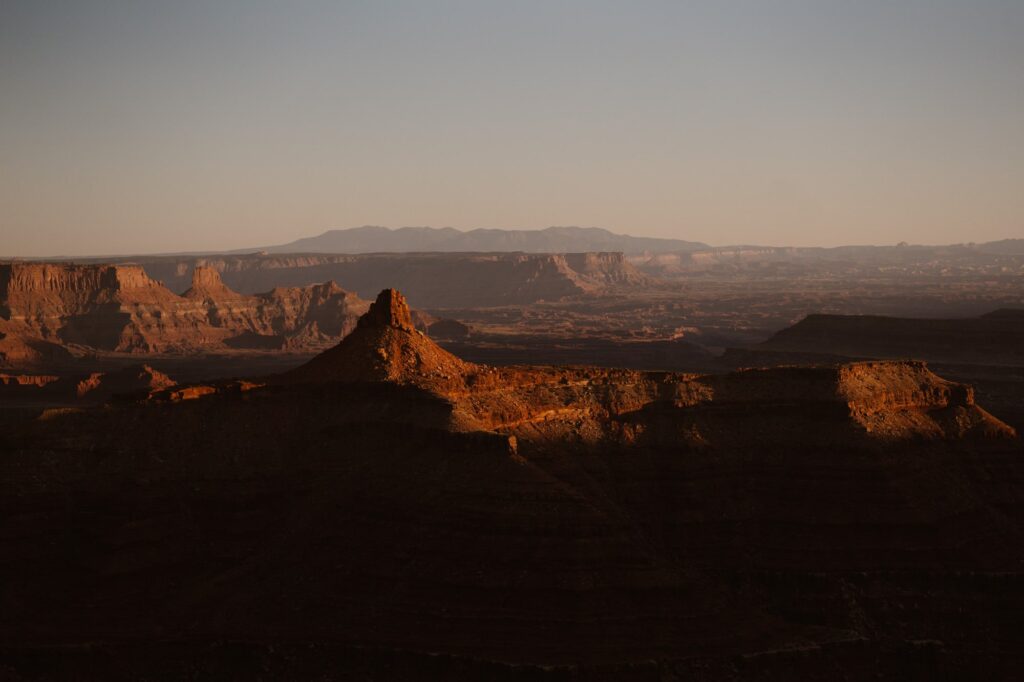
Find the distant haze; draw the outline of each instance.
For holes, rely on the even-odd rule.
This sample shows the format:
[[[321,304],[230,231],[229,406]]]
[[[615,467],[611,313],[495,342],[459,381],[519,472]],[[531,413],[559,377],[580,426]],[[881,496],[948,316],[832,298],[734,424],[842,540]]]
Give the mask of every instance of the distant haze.
[[[720,2],[565,0],[486,1],[351,0],[347,2],[242,0],[153,2],[5,0],[0,12],[0,256],[34,256],[221,250],[285,243],[334,229],[367,224],[537,229],[553,225],[594,225],[629,235],[725,244],[809,245],[982,242],[1024,235],[1024,3],[1019,0],[727,0]]]
[[[446,252],[503,252],[518,251],[538,253],[553,253],[611,251],[631,253],[692,251],[707,248],[706,244],[682,240],[645,238],[619,235],[597,228],[553,227],[542,230],[494,230],[480,229],[463,232],[450,228],[408,227],[395,230],[382,227],[366,226],[347,230],[333,230],[314,237],[305,238],[281,245],[263,247],[265,251],[272,253],[315,253]]]

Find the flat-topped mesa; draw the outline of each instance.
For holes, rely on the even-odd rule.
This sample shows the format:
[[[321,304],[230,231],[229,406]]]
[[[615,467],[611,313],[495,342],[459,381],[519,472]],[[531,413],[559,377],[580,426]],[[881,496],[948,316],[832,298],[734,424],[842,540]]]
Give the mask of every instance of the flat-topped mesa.
[[[975,404],[973,387],[949,381],[934,374],[923,361],[884,360],[815,367],[782,367],[751,369],[700,379],[714,390],[710,401],[720,406],[750,404],[791,408],[797,413],[814,414],[814,406],[835,406],[856,432],[883,439],[990,437],[1015,437],[1014,430]]]
[[[911,361],[881,361],[817,367],[780,367],[745,370],[724,375],[695,375],[579,367],[504,367],[470,376],[465,394],[449,394],[467,423],[515,436],[522,442],[534,440],[569,442],[653,442],[661,446],[732,446],[801,444],[810,447],[830,447],[860,440],[956,440],[966,438],[1014,438],[1014,430],[975,404],[970,386],[944,380],[930,371],[924,363]]]
[[[139,265],[78,265],[62,263],[12,263],[0,265],[0,308],[7,319],[55,319],[77,315],[102,305],[167,304],[179,298],[159,282],[149,277]]]
[[[460,359],[443,349],[414,327],[411,312],[404,296],[395,289],[384,289],[367,312],[359,319],[355,330],[334,347],[317,356],[306,364],[281,376],[285,383],[364,382],[388,382],[413,384],[443,393],[464,389],[466,376],[476,370],[476,366]]]
[[[415,385],[451,401],[460,428],[497,431],[526,441],[607,442],[665,438],[673,444],[736,444],[756,433],[759,440],[785,443],[797,438],[802,443],[823,446],[845,439],[957,439],[967,437],[1014,437],[1013,430],[974,404],[972,388],[936,377],[923,362],[903,361],[862,362],[822,367],[776,367],[705,376],[585,367],[519,367],[489,368],[461,361],[414,328],[409,306],[398,290],[384,289],[349,336],[305,365],[279,377],[283,383],[384,382]],[[736,429],[737,422],[751,427]]]
[[[190,287],[182,296],[191,299],[204,299],[219,300],[231,298],[236,299],[242,297],[224,284],[218,270],[209,266],[197,265],[194,270]]]
[[[906,437],[911,435],[953,438],[968,436],[1016,437],[1015,430],[990,414],[975,403],[973,386],[944,380],[929,370],[925,362],[918,361],[877,361],[845,364],[839,370],[838,395],[847,402],[851,417],[869,433],[882,437]]]

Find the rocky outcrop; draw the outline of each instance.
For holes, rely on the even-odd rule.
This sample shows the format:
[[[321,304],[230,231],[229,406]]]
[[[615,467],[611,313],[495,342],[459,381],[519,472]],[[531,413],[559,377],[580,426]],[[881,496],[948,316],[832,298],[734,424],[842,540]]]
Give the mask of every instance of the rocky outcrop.
[[[380,293],[365,315],[360,318],[355,330],[343,339],[339,345],[321,354],[305,365],[285,375],[284,380],[295,383],[313,383],[326,381],[367,382],[384,381],[412,384],[454,390],[474,368],[471,364],[462,361],[438,346],[414,326],[411,312],[403,294],[393,289],[386,289]]]
[[[359,316],[367,310],[368,304],[353,293],[344,290],[333,281],[300,288],[276,288],[269,292],[248,296],[237,293],[225,285],[216,269],[206,266],[199,266],[194,270],[192,286],[182,295],[187,299],[201,301],[206,307],[211,325],[232,332],[223,342],[230,347],[301,350],[322,347],[334,343],[353,329]]]
[[[320,349],[335,343],[351,330],[368,304],[332,281],[307,287],[279,288],[258,295],[242,295],[225,286],[216,269],[201,266],[193,271],[191,286],[179,297],[135,265],[86,265],[13,263],[0,265],[0,367],[34,367],[73,359],[69,348],[81,354],[96,351],[119,353],[196,353],[230,349],[265,348],[304,351]]]
[[[11,263],[0,266],[0,313],[10,334],[26,339],[36,338],[50,343],[122,352],[153,352],[178,343],[192,344],[195,333],[204,323],[202,310],[184,301],[147,275],[139,265],[88,265]]]
[[[0,309],[11,333],[24,338],[38,338],[50,343],[87,349],[124,352],[157,352],[200,348],[210,340],[204,332],[209,325],[202,307],[171,292],[160,283],[148,277],[140,266],[122,265],[87,265],[14,263],[0,266]]]
[[[751,445],[769,440],[825,444],[846,438],[904,439],[923,438],[1014,437],[1014,430],[975,405],[971,388],[936,377],[922,362],[871,362],[807,368],[782,367],[703,376],[579,367],[490,367],[466,363],[444,350],[414,328],[407,303],[399,291],[384,290],[353,332],[334,348],[280,378],[284,383],[387,382],[417,386],[449,401],[452,407],[443,428],[502,432],[528,442],[605,442],[674,444],[681,447],[703,447],[712,442],[733,443],[752,438]],[[751,426],[746,432],[735,429],[738,420]]]

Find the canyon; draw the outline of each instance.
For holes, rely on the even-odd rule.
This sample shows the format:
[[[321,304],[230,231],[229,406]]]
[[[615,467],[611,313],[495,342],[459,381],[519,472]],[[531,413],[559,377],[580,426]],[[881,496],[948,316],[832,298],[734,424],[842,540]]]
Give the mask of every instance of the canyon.
[[[0,498],[0,555],[18,560],[0,563],[0,660],[18,675],[60,677],[85,669],[109,679],[175,678],[214,668],[280,677],[338,674],[514,679],[778,679],[779,675],[926,678],[937,669],[952,677],[1006,677],[1019,665],[1024,525],[1024,467],[1017,433],[978,404],[970,386],[938,377],[921,361],[872,361],[701,374],[578,366],[490,366],[458,358],[419,330],[404,295],[384,289],[341,342],[295,368],[268,375],[159,387],[107,405],[0,410],[3,478],[15,493]]]
[[[522,253],[256,254],[139,257],[98,261],[40,263],[12,262],[0,268],[0,360],[8,369],[34,361],[44,366],[83,352],[184,356],[246,354],[256,362],[260,350],[307,356],[337,341],[377,292],[392,285],[406,291],[423,324],[445,321],[430,332],[466,358],[497,364],[524,362],[573,362],[652,369],[712,370],[724,349],[755,345],[812,314],[951,319],[1024,308],[1023,257],[1011,249],[993,253],[980,246],[938,247],[853,247],[837,249],[741,248],[643,255],[606,252],[548,254]],[[7,294],[13,272],[26,273],[36,268],[49,272],[48,278],[95,278],[76,299],[56,300],[44,277],[15,276],[15,290]],[[21,318],[52,318],[10,330],[10,295]],[[87,268],[114,268],[109,290]],[[218,274],[222,282],[202,283]]]
[[[16,679],[180,679],[224,671],[227,676],[489,679],[858,679],[1007,678],[1019,667],[1024,521],[1024,371],[1020,256],[966,248],[909,248],[880,250],[713,249],[659,254],[579,253],[219,254],[0,264],[0,588],[0,672]]]
[[[278,286],[306,286],[333,278],[363,297],[371,298],[381,289],[392,286],[410,291],[413,305],[426,308],[479,307],[537,302],[602,291],[608,287],[641,285],[647,280],[618,252],[584,252],[580,253],[480,253],[458,254],[439,253],[331,254],[247,254],[234,256],[154,257],[135,260],[153,277],[163,281],[173,288],[182,288],[197,266],[218,270],[224,282],[238,291],[250,293]]]

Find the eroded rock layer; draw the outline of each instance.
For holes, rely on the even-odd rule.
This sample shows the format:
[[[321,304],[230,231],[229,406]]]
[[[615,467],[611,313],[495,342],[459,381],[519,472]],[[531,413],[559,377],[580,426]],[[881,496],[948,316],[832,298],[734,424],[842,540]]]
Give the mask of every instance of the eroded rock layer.
[[[404,676],[452,679],[857,679],[1012,678],[1024,640],[1017,618],[1024,603],[1024,465],[1014,432],[976,405],[969,387],[943,380],[917,362],[852,363],[829,367],[751,370],[711,376],[575,367],[490,368],[461,361],[418,333],[402,294],[387,289],[341,343],[299,370],[258,382],[217,382],[156,391],[144,402],[101,409],[50,410],[21,420],[1,412],[2,478],[16,493],[0,497],[0,557],[0,618],[1,660],[19,675],[77,659],[126,679],[187,676],[189,659],[279,677]]]
[[[281,378],[288,383],[387,381],[420,387],[450,401],[453,427],[465,430],[498,431],[529,440],[564,442],[568,439],[591,443],[612,440],[629,442],[653,438],[691,445],[706,443],[710,437],[733,439],[738,437],[730,421],[754,419],[758,438],[795,438],[794,425],[808,442],[865,436],[888,438],[958,438],[971,434],[1012,437],[1014,431],[976,405],[971,387],[943,380],[918,361],[864,362],[828,367],[781,367],[705,376],[585,367],[490,367],[465,363],[413,328],[407,303],[399,292],[389,289],[382,292],[352,334],[335,347]],[[790,412],[785,423],[774,428],[772,413],[781,410]]]
[[[180,297],[135,265],[0,264],[0,362],[9,367],[38,366],[73,357],[68,350],[140,353],[185,353],[247,348],[310,350],[331,345],[351,330],[368,304],[332,282],[299,288],[277,288],[263,294],[241,295],[224,285],[215,269],[201,267],[194,269],[191,287]]]
[[[338,255],[318,254],[212,256],[196,258],[150,258],[142,261],[147,272],[174,287],[185,288],[196,267],[214,268],[234,290],[251,293],[279,286],[304,286],[331,279],[341,282],[362,296],[371,297],[383,288],[394,286],[406,292],[417,307],[450,308],[529,303],[603,291],[613,287],[645,283],[649,279],[640,273],[618,252],[547,254],[506,253],[486,254],[447,254],[443,253]]]

